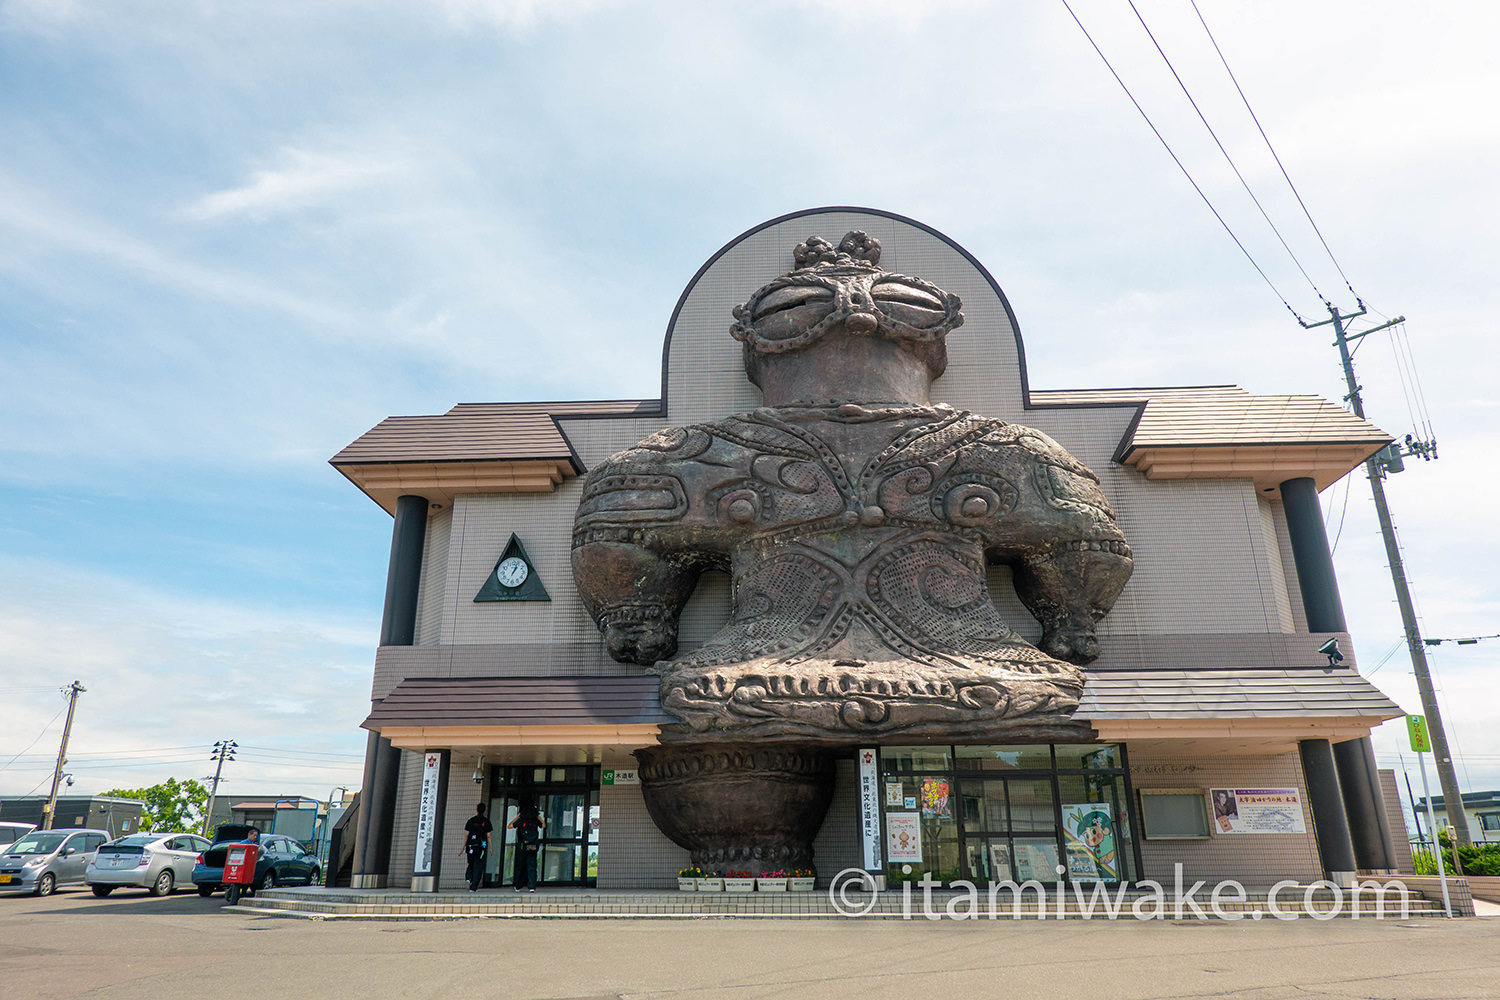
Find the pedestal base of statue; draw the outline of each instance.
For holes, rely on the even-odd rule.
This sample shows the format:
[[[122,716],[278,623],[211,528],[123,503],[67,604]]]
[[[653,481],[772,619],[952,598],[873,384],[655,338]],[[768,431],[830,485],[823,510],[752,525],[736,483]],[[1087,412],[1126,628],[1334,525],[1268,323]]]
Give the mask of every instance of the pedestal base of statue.
[[[833,798],[834,756],[827,748],[725,743],[708,746],[659,746],[637,750],[642,789],[648,812],[659,829],[675,843],[691,852],[692,863],[706,870],[742,869],[758,875],[760,871],[812,867],[812,845]]]

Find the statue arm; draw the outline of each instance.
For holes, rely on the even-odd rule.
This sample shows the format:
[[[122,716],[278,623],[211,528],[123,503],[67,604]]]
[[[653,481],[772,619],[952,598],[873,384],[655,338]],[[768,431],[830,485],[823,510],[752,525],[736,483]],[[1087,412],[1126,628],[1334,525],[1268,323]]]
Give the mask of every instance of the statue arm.
[[[1098,657],[1096,624],[1108,613],[1131,576],[1133,565],[1130,549],[1095,475],[1046,435],[1028,428],[1012,428],[1004,460],[1018,486],[1017,509],[990,523],[990,554],[1012,566],[1014,585],[1019,598],[1044,629],[1039,648],[1050,655],[1080,665]]]
[[[572,557],[573,570],[584,605],[603,634],[608,653],[615,661],[651,665],[676,654],[679,617],[694,588],[704,566],[700,560],[664,555],[630,542],[595,540],[576,545]]]
[[[597,466],[587,477],[574,527],[572,566],[580,597],[604,637],[608,653],[615,661],[651,665],[676,654],[679,617],[704,569],[727,565],[725,539],[696,500],[695,466],[681,457],[702,452],[704,434],[692,428],[667,430]]]

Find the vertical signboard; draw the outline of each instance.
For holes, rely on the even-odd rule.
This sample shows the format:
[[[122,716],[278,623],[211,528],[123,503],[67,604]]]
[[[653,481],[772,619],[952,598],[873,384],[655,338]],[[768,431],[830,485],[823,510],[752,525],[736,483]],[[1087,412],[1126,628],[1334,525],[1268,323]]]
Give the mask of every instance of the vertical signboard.
[[[877,752],[875,748],[859,749],[859,775],[861,827],[865,869],[872,872],[882,871],[883,866],[881,855],[880,818],[880,802],[878,784]]]
[[[436,891],[441,861],[443,816],[447,794],[447,780],[450,752],[445,750],[429,750],[424,753],[418,810],[412,891]]]

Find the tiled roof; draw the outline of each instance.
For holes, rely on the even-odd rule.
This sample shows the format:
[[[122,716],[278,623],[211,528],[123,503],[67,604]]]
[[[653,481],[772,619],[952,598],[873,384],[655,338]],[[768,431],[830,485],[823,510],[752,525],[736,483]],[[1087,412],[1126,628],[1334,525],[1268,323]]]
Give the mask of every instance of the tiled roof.
[[[625,400],[548,403],[481,403],[456,405],[445,414],[387,417],[331,459],[334,466],[397,463],[481,462],[538,459],[572,460],[574,452],[553,417],[614,416],[656,412],[658,401]]]
[[[1360,674],[1351,670],[1298,669],[1221,669],[1117,671],[1089,675],[1077,715],[1080,719],[1265,718],[1327,717],[1396,718],[1404,712]]]
[[[629,725],[678,723],[659,706],[657,677],[632,677],[464,678],[410,678],[403,681],[374,708],[362,727],[378,731],[385,727],[455,727],[539,725]]]
[[[1369,443],[1383,446],[1392,436],[1350,411],[1319,396],[1256,396],[1234,385],[1198,387],[1031,391],[1033,405],[1091,405],[1144,402],[1142,416],[1122,449],[1126,454],[1136,448],[1202,446],[1298,445]]]

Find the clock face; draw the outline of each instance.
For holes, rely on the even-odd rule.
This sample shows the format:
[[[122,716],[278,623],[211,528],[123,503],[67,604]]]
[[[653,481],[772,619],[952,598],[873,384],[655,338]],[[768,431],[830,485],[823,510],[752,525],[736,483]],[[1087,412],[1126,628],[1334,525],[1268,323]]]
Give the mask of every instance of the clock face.
[[[512,556],[502,561],[496,569],[496,578],[501,585],[510,588],[515,588],[524,583],[529,574],[529,567],[524,560],[516,556]]]

